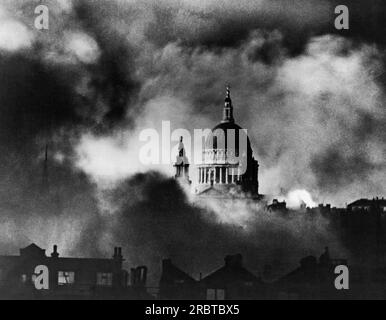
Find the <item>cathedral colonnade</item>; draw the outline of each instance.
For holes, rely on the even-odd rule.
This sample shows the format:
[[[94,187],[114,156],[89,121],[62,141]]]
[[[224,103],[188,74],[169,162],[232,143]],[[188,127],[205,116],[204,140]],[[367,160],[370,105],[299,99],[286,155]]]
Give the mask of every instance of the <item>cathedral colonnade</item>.
[[[233,184],[239,181],[241,176],[238,167],[222,166],[215,166],[210,165],[206,166],[200,166],[198,169],[198,178],[197,180],[199,184]]]

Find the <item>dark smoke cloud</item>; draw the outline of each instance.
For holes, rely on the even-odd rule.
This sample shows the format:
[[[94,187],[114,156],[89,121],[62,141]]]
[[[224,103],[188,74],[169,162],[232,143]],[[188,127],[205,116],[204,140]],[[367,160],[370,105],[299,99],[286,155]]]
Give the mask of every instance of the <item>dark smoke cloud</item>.
[[[1,8],[2,19],[0,24],[3,32],[16,32],[13,36],[20,40],[16,47],[10,47],[2,42],[0,46],[0,114],[0,175],[2,179],[0,191],[2,228],[2,247],[11,250],[35,241],[46,248],[56,242],[68,253],[77,248],[76,252],[100,253],[99,249],[90,247],[91,241],[78,244],[80,237],[84,239],[88,237],[83,229],[99,222],[99,211],[95,185],[81,172],[75,169],[71,161],[74,153],[73,147],[83,130],[90,130],[99,134],[124,123],[129,126],[131,118],[126,118],[126,108],[135,97],[138,87],[129,70],[131,63],[129,46],[123,45],[120,38],[100,33],[95,26],[80,27],[83,18],[79,12],[74,10],[69,15],[62,11],[51,10],[51,25],[55,26],[52,34],[20,28],[23,21],[33,21],[36,3],[32,1],[13,3]],[[66,49],[67,33],[81,32],[85,34],[95,32],[98,46],[98,58],[96,62],[90,64]],[[48,149],[48,166],[44,164],[46,145]],[[26,13],[24,18],[13,15],[14,11]],[[52,2],[50,9],[58,9],[58,3]],[[73,20],[77,20],[77,24],[70,24]],[[11,29],[16,25],[16,31]]]
[[[103,122],[107,123],[110,129],[126,118],[127,110],[130,106],[135,106],[134,102],[138,92],[140,84],[135,78],[134,73],[135,73],[134,54],[133,50],[127,42],[124,36],[117,33],[109,26],[109,20],[118,17],[110,14],[106,17],[105,12],[110,9],[113,12],[118,9],[114,4],[108,5],[103,5],[99,8],[94,4],[90,5],[87,1],[83,1],[75,5],[75,19],[82,25],[84,30],[93,36],[97,42],[101,52],[100,58],[96,66],[93,66],[91,71],[92,75],[90,82],[95,91],[95,100],[89,102],[94,105],[100,98],[107,109],[103,117]]]
[[[345,157],[339,149],[341,147],[337,147],[326,150],[325,154],[321,154],[316,157],[312,163],[313,170],[317,174],[319,186],[322,189],[333,191],[339,191],[339,188],[343,185],[347,185],[358,180],[366,178],[367,172],[373,169],[373,164],[366,161],[366,155],[358,153],[357,154]]]
[[[268,214],[260,209],[253,209],[254,205],[236,206],[239,211],[245,211],[248,221],[247,225],[237,224],[222,222],[220,217],[213,211],[191,203],[177,182],[156,172],[150,172],[145,174],[138,174],[118,186],[115,190],[106,192],[104,197],[112,207],[113,216],[106,216],[106,220],[110,220],[106,238],[112,243],[124,243],[128,261],[132,265],[149,264],[153,283],[159,279],[159,268],[161,259],[169,257],[197,278],[200,272],[205,274],[220,266],[226,254],[233,253],[242,253],[248,266],[257,273],[262,271],[264,265],[275,265],[272,271],[278,274],[287,270],[289,265],[296,265],[300,257],[309,254],[319,254],[325,245],[330,245],[336,255],[348,254],[332,233],[329,224],[321,216],[310,219],[299,213],[287,216],[273,213]],[[242,212],[232,212],[232,209],[224,207],[224,211],[242,216]],[[102,242],[101,246],[112,247]],[[100,237],[95,240],[101,242]]]
[[[35,138],[40,134],[52,134],[53,130],[68,125],[74,126],[82,121],[76,110],[76,104],[72,89],[69,80],[76,77],[71,70],[64,70],[59,67],[45,65],[37,59],[31,58],[21,55],[8,56],[10,57],[3,56],[0,63],[1,79],[0,99],[2,116],[1,119],[2,136],[3,146],[7,144],[22,150],[27,143],[33,143]]]

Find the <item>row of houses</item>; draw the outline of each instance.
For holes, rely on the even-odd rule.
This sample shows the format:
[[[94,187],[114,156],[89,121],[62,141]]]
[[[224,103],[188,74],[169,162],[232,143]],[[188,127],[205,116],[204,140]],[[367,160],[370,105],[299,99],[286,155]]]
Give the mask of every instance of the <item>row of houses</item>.
[[[122,250],[118,247],[114,248],[114,253],[111,259],[91,258],[74,258],[60,257],[55,245],[51,254],[47,256],[46,251],[35,244],[32,244],[21,250],[19,255],[9,256],[0,256],[0,299],[146,299],[151,297],[146,290],[147,267],[141,266],[133,269],[129,272],[123,269],[123,261]],[[38,266],[45,266],[48,272],[48,286],[44,289],[36,289],[37,276],[35,273]]]
[[[341,240],[351,245],[351,252],[356,258],[361,257],[365,260],[350,266],[350,290],[337,290],[334,285],[335,274],[334,270],[337,265],[349,265],[346,260],[330,258],[328,249],[318,258],[310,256],[301,259],[297,268],[282,277],[273,279],[262,274],[255,274],[246,268],[242,256],[238,254],[225,257],[223,265],[213,272],[197,279],[186,273],[169,259],[162,260],[162,269],[159,285],[155,288],[148,288],[147,283],[147,266],[139,266],[125,271],[121,247],[115,247],[111,258],[73,258],[61,257],[55,245],[48,256],[45,250],[34,244],[20,250],[19,255],[9,256],[0,256],[0,299],[202,299],[206,300],[243,299],[311,299],[334,298],[338,299],[353,298],[386,298],[386,261],[384,257],[386,238],[383,231],[386,227],[384,216],[386,205],[385,199],[375,198],[371,200],[361,199],[352,203],[345,209],[338,209],[323,205],[312,209],[306,208],[305,212],[311,215],[315,213],[338,218],[331,226],[345,230]],[[36,277],[35,268],[40,265],[46,266],[49,272],[48,290],[37,290],[35,284]],[[277,201],[267,210],[286,210],[286,205]]]
[[[147,288],[147,270],[146,266],[140,266],[127,271],[123,269],[123,258],[121,248],[115,248],[111,259],[72,258],[60,257],[55,245],[50,255],[46,256],[46,251],[31,243],[28,247],[20,249],[20,254],[16,256],[0,256],[0,299],[152,299],[175,300],[182,299],[197,300],[236,300],[259,299],[297,299],[342,297],[341,293],[336,290],[333,284],[334,266],[339,263],[347,265],[347,261],[330,259],[328,250],[318,259],[311,256],[302,259],[298,268],[287,275],[275,281],[268,281],[254,274],[244,266],[243,259],[240,254],[225,256],[224,265],[215,271],[200,279],[195,279],[179,268],[169,259],[162,260],[162,272],[158,288]],[[47,288],[38,290],[35,284],[37,277],[35,268],[40,265],[46,266],[49,271],[49,284]]]
[[[346,293],[336,289],[334,284],[336,276],[334,272],[336,265],[347,265],[347,261],[342,259],[331,259],[329,255],[328,248],[318,259],[312,255],[301,259],[299,266],[294,270],[286,275],[273,281],[270,281],[254,274],[245,268],[241,254],[231,255],[224,258],[225,262],[222,267],[205,277],[198,280],[193,278],[177,267],[169,260],[163,260],[162,273],[160,283],[160,299],[172,300],[179,299],[222,300],[245,300],[268,299],[344,299],[348,297]]]
[[[304,211],[308,213],[335,214],[352,214],[350,215],[358,214],[373,213],[377,212],[383,215],[386,215],[386,199],[377,197],[372,199],[364,199],[366,198],[359,199],[351,203],[347,204],[346,208],[341,208],[333,207],[329,204],[319,204],[316,208],[311,208],[307,207],[305,203],[301,206],[300,211]],[[289,210],[285,201],[280,201],[277,199],[273,199],[272,203],[266,206],[266,210],[270,212],[276,211],[277,212],[288,212]]]
[[[243,265],[241,254],[231,255],[226,257],[224,266],[202,279],[196,280],[174,265],[170,259],[163,260],[162,267],[162,273],[160,281],[160,298],[169,300],[182,299],[220,300],[239,299],[256,299],[265,297],[265,288],[262,280],[246,269]]]

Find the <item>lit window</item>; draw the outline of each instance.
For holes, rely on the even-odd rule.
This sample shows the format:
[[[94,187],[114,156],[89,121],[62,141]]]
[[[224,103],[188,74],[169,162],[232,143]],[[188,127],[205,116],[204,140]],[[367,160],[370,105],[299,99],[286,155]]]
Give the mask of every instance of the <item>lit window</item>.
[[[225,290],[223,289],[207,289],[207,300],[225,300]]]
[[[112,286],[112,282],[113,274],[111,273],[97,273],[97,285],[100,286]]]
[[[61,285],[70,285],[74,283],[75,277],[75,272],[61,271],[59,271],[58,274],[58,284]]]

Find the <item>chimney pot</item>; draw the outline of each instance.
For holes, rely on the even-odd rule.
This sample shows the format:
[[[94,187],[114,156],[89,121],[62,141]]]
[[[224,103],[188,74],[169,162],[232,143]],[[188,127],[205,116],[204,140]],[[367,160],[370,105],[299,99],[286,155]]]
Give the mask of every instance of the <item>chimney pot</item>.
[[[51,257],[59,257],[59,253],[57,251],[57,245],[54,245],[53,247],[53,251],[51,255]]]

